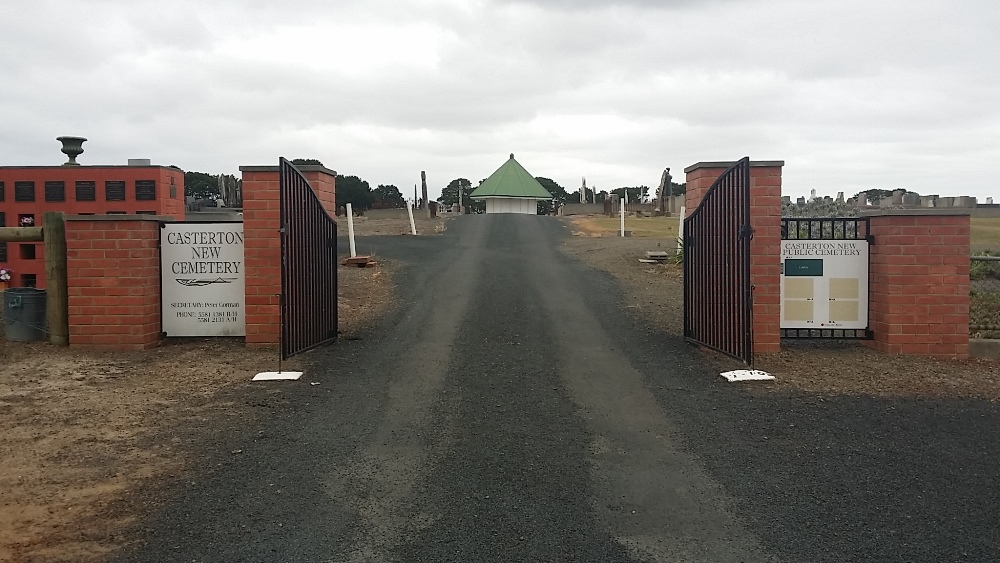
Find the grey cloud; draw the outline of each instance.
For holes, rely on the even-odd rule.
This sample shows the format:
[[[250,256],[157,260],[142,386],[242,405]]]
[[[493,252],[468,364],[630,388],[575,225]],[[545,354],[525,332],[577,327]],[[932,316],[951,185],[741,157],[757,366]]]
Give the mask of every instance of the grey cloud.
[[[470,2],[450,0],[420,2],[291,0],[283,3],[255,0],[153,2],[148,0],[79,2],[55,1],[0,5],[0,152],[6,164],[47,164],[60,159],[54,137],[66,133],[90,136],[84,162],[120,162],[139,155],[190,169],[233,172],[239,164],[272,162],[277,155],[318,157],[340,171],[365,175],[372,182],[407,186],[422,168],[443,185],[453,177],[489,174],[511,150],[523,154],[529,170],[575,188],[581,175],[602,188],[656,182],[664,165],[677,169],[697,161],[751,157],[786,159],[786,187],[791,193],[905,186],[929,193],[966,192],[984,196],[995,188],[986,163],[1000,158],[1000,69],[993,61],[1000,39],[990,22],[1000,21],[1000,4],[919,0],[902,7],[890,0],[827,2],[758,1],[601,2],[593,1]],[[381,60],[369,69],[331,62],[360,60],[403,25],[425,25],[426,34],[406,40],[415,47],[437,44],[436,59],[414,64],[407,58]],[[289,30],[319,38],[281,56],[256,59],[233,47],[235,41],[251,41]],[[333,49],[326,64],[322,51],[335,34],[370,25],[381,34]],[[25,25],[48,15],[50,26]]]

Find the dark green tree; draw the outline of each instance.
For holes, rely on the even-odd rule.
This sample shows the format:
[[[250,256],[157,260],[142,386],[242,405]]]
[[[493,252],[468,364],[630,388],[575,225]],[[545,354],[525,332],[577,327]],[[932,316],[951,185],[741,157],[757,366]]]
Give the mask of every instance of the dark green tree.
[[[682,195],[686,193],[686,183],[679,183],[671,182],[671,194],[677,196]]]
[[[322,162],[316,159],[312,159],[296,158],[291,161],[292,164],[297,165],[316,165],[323,166]]]
[[[405,201],[399,189],[394,185],[380,185],[372,191],[373,195],[373,208],[381,209],[398,208],[405,208]]]
[[[536,177],[535,179],[550,193],[553,199],[559,204],[564,204],[568,198],[570,196],[563,187],[553,180],[545,177]],[[547,215],[552,212],[553,202],[543,200],[538,202],[538,214],[543,215]]]
[[[344,176],[338,174],[336,178],[336,205],[339,207],[351,203],[354,211],[359,212],[370,208],[374,202],[374,194],[367,181],[362,180],[356,176]]]
[[[207,198],[219,195],[218,182],[218,175],[190,171],[184,173],[185,196],[190,196],[202,198]]]
[[[636,187],[624,187],[615,189],[610,192],[620,197],[627,193],[629,203],[630,202],[644,201],[648,198],[649,192],[649,186],[638,186]]]
[[[438,199],[438,202],[447,207],[451,207],[459,202],[459,188],[461,188],[462,194],[462,203],[474,213],[485,211],[485,201],[481,200],[472,200],[469,196],[474,190],[470,181],[465,178],[458,178],[450,182],[442,191],[441,195]]]

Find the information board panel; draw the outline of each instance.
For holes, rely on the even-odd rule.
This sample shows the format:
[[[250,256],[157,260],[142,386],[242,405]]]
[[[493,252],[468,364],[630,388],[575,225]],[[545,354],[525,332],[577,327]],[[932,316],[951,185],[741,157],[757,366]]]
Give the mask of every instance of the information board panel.
[[[166,223],[161,230],[161,253],[162,329],[169,337],[190,336],[245,336],[245,288],[243,223]]]
[[[782,240],[781,269],[781,329],[868,329],[868,299],[869,243],[865,240]]]

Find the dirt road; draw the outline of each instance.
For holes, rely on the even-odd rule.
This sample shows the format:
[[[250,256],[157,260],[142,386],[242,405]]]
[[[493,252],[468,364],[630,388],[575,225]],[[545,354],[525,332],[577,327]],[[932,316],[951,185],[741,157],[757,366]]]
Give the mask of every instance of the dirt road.
[[[988,401],[853,397],[784,392],[761,394],[724,383],[703,355],[672,335],[644,325],[624,312],[621,289],[612,278],[566,256],[557,248],[569,229],[552,218],[527,216],[465,216],[454,219],[441,237],[375,237],[359,240],[359,251],[399,260],[399,308],[368,335],[314,352],[304,381],[246,390],[245,403],[270,411],[262,422],[217,433],[201,447],[202,467],[150,506],[161,506],[140,527],[142,546],[119,557],[121,561],[649,561],[983,561],[999,559],[996,471],[1000,461],[1000,408]]]

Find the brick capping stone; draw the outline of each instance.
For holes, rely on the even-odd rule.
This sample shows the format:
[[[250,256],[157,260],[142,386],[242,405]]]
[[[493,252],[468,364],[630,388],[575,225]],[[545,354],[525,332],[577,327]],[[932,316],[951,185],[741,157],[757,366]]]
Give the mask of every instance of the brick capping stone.
[[[144,164],[140,166],[136,165],[79,165],[72,168],[73,171],[77,171],[91,169],[148,169],[153,168],[166,169],[176,171],[181,171],[177,167],[165,165],[146,165]],[[41,170],[46,169],[61,170],[65,171],[67,169],[63,165],[33,166],[4,166],[0,165],[0,170]]]
[[[866,217],[899,216],[971,216],[973,208],[900,208],[896,209],[888,208],[873,208],[869,209],[858,210],[859,216]]]
[[[720,168],[727,169],[737,163],[734,161],[704,161],[696,163],[685,168],[683,172],[688,173],[703,168]],[[750,161],[750,167],[783,167],[785,163],[783,160],[774,160],[772,161]]]
[[[246,165],[238,167],[241,172],[273,172],[277,173],[279,170],[279,166],[261,165]],[[324,166],[318,165],[293,165],[301,172],[319,172],[331,175],[336,176],[337,172]]]
[[[115,214],[113,215],[68,215],[64,217],[65,221],[137,221],[162,222],[184,222],[172,216],[138,214],[134,215],[124,214]]]

